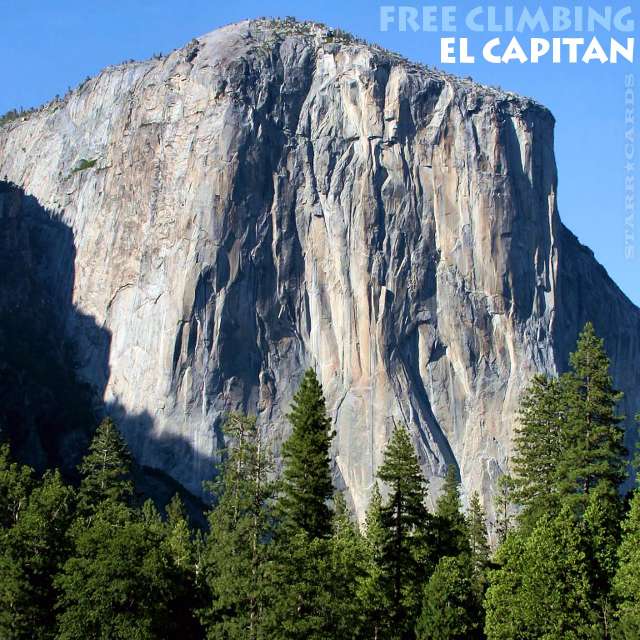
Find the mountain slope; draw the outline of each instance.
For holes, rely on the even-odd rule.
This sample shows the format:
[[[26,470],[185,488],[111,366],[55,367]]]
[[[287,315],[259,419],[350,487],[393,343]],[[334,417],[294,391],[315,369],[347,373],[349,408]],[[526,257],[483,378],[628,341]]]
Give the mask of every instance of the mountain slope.
[[[163,59],[110,67],[67,97],[0,129],[0,177],[18,185],[71,227],[75,243],[73,305],[111,335],[107,362],[80,323],[66,323],[79,345],[84,378],[103,391],[106,408],[120,418],[129,444],[142,464],[165,471],[196,494],[210,473],[224,413],[234,408],[256,412],[278,447],[288,432],[285,411],[305,367],[317,367],[336,423],[335,482],[348,488],[358,515],[362,514],[393,423],[409,423],[425,473],[437,484],[448,463],[459,465],[465,490],[480,489],[486,498],[508,462],[515,409],[523,387],[534,372],[562,370],[582,323],[592,318],[616,364],[615,381],[625,391],[627,416],[640,407],[640,313],[561,223],[556,208],[557,177],[553,152],[553,116],[536,102],[432,71],[318,25],[263,20],[244,22],[207,34]]]

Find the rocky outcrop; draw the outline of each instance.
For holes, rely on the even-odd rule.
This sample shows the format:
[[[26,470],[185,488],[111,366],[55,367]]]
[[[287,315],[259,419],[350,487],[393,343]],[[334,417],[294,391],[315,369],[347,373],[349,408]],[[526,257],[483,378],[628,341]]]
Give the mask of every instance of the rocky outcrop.
[[[480,489],[486,498],[508,463],[515,411],[521,391],[534,372],[562,370],[582,323],[592,318],[615,362],[615,381],[626,392],[626,414],[640,408],[640,314],[560,221],[556,206],[557,180],[553,148],[553,116],[535,102],[409,63],[396,56],[317,25],[249,20],[214,32],[161,59],[110,67],[63,99],[0,129],[0,177],[18,184],[72,228],[75,243],[73,305],[110,335],[108,365],[81,325],[70,323],[82,355],[83,376],[103,391],[106,408],[122,416],[122,429],[141,463],[164,470],[196,494],[210,471],[224,413],[232,408],[255,412],[278,448],[288,431],[285,411],[305,367],[317,367],[337,429],[334,448],[336,483],[346,487],[358,513],[362,514],[393,423],[410,424],[423,469],[436,490],[447,464],[458,464],[465,491]]]

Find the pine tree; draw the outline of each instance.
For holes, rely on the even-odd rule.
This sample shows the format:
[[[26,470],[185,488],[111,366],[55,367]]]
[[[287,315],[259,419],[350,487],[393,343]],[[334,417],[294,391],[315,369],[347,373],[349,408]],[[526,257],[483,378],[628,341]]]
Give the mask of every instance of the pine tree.
[[[360,638],[362,632],[364,603],[359,600],[359,586],[367,572],[367,551],[366,542],[351,518],[346,501],[341,493],[337,493],[334,500],[333,534],[330,540],[330,573],[331,601],[328,637],[345,639],[352,638]]]
[[[200,629],[192,615],[182,609],[186,602],[197,601],[195,597],[185,596],[183,577],[170,537],[172,530],[163,520],[152,501],[148,499],[139,510],[131,505],[132,484],[129,475],[131,456],[112,422],[108,420],[101,424],[80,467],[82,478],[79,494],[80,513],[70,528],[72,552],[55,578],[57,601],[58,640],[74,640],[78,638],[95,638],[152,640],[158,638],[191,640],[201,637]]]
[[[438,557],[448,556],[453,557],[469,551],[467,523],[462,512],[462,504],[460,496],[458,472],[454,464],[448,466],[441,494],[436,503],[435,517],[434,522],[436,538],[435,545]]]
[[[377,481],[373,487],[365,522],[366,565],[364,574],[358,584],[358,598],[363,607],[363,636],[377,640],[387,637],[391,634],[388,614],[390,603],[386,593],[382,558],[385,540],[385,531],[382,524],[382,509],[383,503]]]
[[[497,484],[497,490],[494,496],[495,518],[495,534],[498,545],[503,544],[512,528],[512,511],[513,507],[512,498],[513,479],[508,475],[503,475],[499,477]]]
[[[570,357],[571,370],[568,376],[569,383],[568,410],[565,441],[569,443],[560,465],[560,488],[563,493],[574,497],[574,501],[584,510],[588,503],[588,493],[598,485],[601,498],[608,494],[614,501],[617,497],[619,488],[626,478],[626,460],[627,452],[624,446],[624,429],[622,425],[624,418],[616,414],[616,407],[623,395],[614,389],[612,379],[609,373],[610,361],[605,351],[602,339],[598,338],[591,323],[587,323],[579,337],[576,350]]]
[[[494,559],[497,568],[489,573],[489,586],[485,596],[484,605],[486,618],[485,623],[485,634],[488,640],[513,640],[517,638],[537,638],[541,636],[531,634],[529,630],[525,628],[526,620],[525,612],[521,603],[525,598],[523,580],[526,569],[525,549],[526,545],[526,537],[521,531],[512,531],[498,548]]]
[[[487,537],[486,518],[484,510],[480,502],[479,494],[474,492],[471,498],[467,520],[467,528],[469,536],[469,543],[471,564],[474,587],[479,594],[483,594],[486,581],[486,573],[490,563],[490,550]]]
[[[413,638],[415,623],[421,600],[421,588],[426,576],[430,559],[427,544],[427,532],[429,516],[425,506],[426,492],[426,481],[421,471],[408,431],[403,425],[394,430],[385,452],[383,463],[378,472],[379,479],[384,482],[389,492],[387,501],[383,504],[380,516],[382,531],[382,540],[380,552],[380,564],[382,571],[382,586],[388,598],[392,637],[403,638]]]
[[[472,575],[467,557],[463,555],[456,557],[444,557],[440,559],[424,590],[422,610],[416,624],[416,640],[472,640],[482,638],[481,607],[474,590]]]
[[[110,418],[106,418],[99,425],[90,445],[89,450],[79,467],[82,478],[79,493],[79,507],[82,512],[92,513],[103,501],[122,501],[130,498],[133,492],[133,485],[131,479],[131,456],[123,439],[114,423]]]
[[[611,637],[612,622],[614,615],[614,606],[611,600],[611,590],[617,564],[617,552],[620,541],[620,527],[622,516],[622,500],[618,497],[612,497],[605,488],[605,496],[601,495],[602,486],[598,485],[589,492],[587,506],[580,525],[582,529],[585,542],[585,550],[587,558],[591,589],[591,600],[600,620],[599,624],[605,631],[605,638]]]
[[[613,583],[613,594],[617,602],[617,608],[616,615],[618,620],[617,627],[619,637],[625,640],[635,640],[640,637],[640,490],[636,489],[631,500],[628,514],[623,523],[623,532],[622,541],[618,550],[618,566]]]
[[[78,638],[108,638],[114,640],[141,639],[194,640],[203,637],[191,611],[184,609],[185,605],[194,606],[199,600],[184,593],[183,576],[170,552],[167,527],[152,502],[148,500],[139,511],[119,502],[107,500],[88,518],[80,518],[73,526],[73,553],[54,580],[59,595],[56,607],[58,614],[58,640],[74,640]]]
[[[184,505],[179,495],[175,494],[165,508],[167,529],[168,530],[167,541],[167,546],[175,563],[178,567],[187,569],[193,566],[194,560],[193,537]]]
[[[174,586],[172,596],[168,601],[168,614],[180,636],[185,639],[204,638],[204,631],[196,613],[205,606],[204,592],[198,581],[198,558],[196,537],[191,528],[185,508],[179,496],[175,494],[165,509],[166,517],[163,553],[169,561],[167,565],[170,580]]]
[[[597,337],[592,324],[587,322],[578,339],[576,350],[570,357],[571,370],[558,379],[535,376],[521,401],[518,426],[514,442],[516,452],[512,462],[514,473],[512,480],[513,500],[522,507],[519,520],[524,527],[532,528],[541,515],[558,513],[563,503],[568,499],[583,513],[589,501],[588,495],[597,485],[601,498],[616,501],[619,487],[626,477],[626,451],[623,443],[624,437],[623,418],[616,414],[616,407],[622,395],[614,389],[609,370],[610,363],[605,351],[603,341]]]
[[[294,397],[289,419],[293,427],[292,434],[283,446],[284,469],[281,494],[277,502],[277,512],[280,518],[273,549],[274,557],[269,583],[272,605],[268,613],[266,634],[284,639],[321,639],[330,637],[335,627],[334,611],[337,605],[333,598],[331,537],[333,532],[332,512],[328,503],[332,496],[332,488],[329,449],[333,434],[320,384],[312,369],[306,371],[299,389]]]
[[[91,519],[76,524],[74,533],[75,543],[73,556],[65,563],[63,571],[56,577],[56,585],[60,594],[57,606],[59,613],[59,640],[74,640],[78,638],[109,638],[113,640],[127,640],[132,637],[147,640],[159,637],[168,637],[171,624],[164,605],[172,586],[164,569],[165,561],[161,550],[163,539],[160,522],[138,521],[131,510],[120,503],[107,501]]]
[[[603,635],[591,599],[591,588],[585,540],[579,521],[569,507],[564,507],[554,519],[547,515],[542,516],[531,532],[519,531],[512,533],[499,549],[495,559],[499,568],[490,573],[490,585],[485,599],[486,617],[485,632],[489,640],[511,640],[515,638],[570,638],[574,640],[586,640]]]
[[[5,443],[0,443],[0,528],[9,528],[16,524],[22,511],[26,506],[30,492],[34,483],[32,469],[12,461],[9,445]]]
[[[56,599],[52,580],[68,556],[70,547],[67,531],[72,520],[74,499],[73,490],[64,484],[58,472],[47,472],[39,485],[34,488],[13,527],[0,532],[0,638],[44,640],[55,636],[55,621],[54,606]]]
[[[283,447],[284,474],[283,481],[283,494],[279,502],[282,517],[286,524],[302,530],[311,538],[328,538],[331,534],[331,511],[328,504],[333,492],[331,476],[329,449],[333,434],[321,386],[313,369],[307,369],[299,389],[294,397],[289,418],[293,428],[291,435]]]
[[[207,638],[250,639],[257,638],[264,623],[267,563],[272,560],[268,542],[273,534],[273,519],[271,502],[275,491],[274,483],[267,479],[272,466],[267,449],[254,418],[232,413],[225,425],[225,434],[234,445],[225,451],[226,458],[222,464],[218,481],[212,488],[219,502],[209,515],[210,531],[207,537],[203,554],[203,570],[211,604],[199,613],[207,630]]]
[[[301,529],[286,527],[286,538],[280,530],[273,549],[274,558],[268,578],[268,607],[265,612],[264,637],[282,640],[323,640],[331,638],[335,623],[334,616],[335,603],[333,599],[331,544],[328,538],[311,538]]]
[[[553,378],[536,374],[522,397],[518,414],[519,424],[515,432],[514,441],[515,455],[512,461],[513,476],[511,480],[512,499],[523,508],[518,519],[521,523],[533,525],[542,514],[557,512],[559,502],[558,469],[567,447],[564,430],[567,418],[567,378]]]

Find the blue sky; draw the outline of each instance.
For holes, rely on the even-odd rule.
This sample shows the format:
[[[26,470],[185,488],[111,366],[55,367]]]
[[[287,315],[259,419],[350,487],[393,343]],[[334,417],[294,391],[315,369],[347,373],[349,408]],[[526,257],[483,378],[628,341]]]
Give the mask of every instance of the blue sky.
[[[129,58],[144,59],[157,52],[167,52],[214,28],[249,17],[290,15],[303,19],[311,19],[337,26],[415,59],[529,96],[548,106],[556,118],[556,153],[559,175],[559,207],[562,219],[584,244],[590,246],[611,276],[635,303],[640,305],[640,230],[636,230],[633,244],[635,259],[625,257],[624,76],[639,68],[623,61],[616,65],[604,64],[489,64],[477,56],[474,65],[440,65],[440,33],[380,30],[380,5],[392,5],[392,0],[377,2],[370,0],[229,0],[0,0],[0,75],[2,82],[0,113],[19,106],[27,107],[43,103],[106,66]],[[401,5],[457,4],[460,15],[482,3],[464,0],[442,2],[402,0]],[[573,5],[569,0],[529,2],[512,1],[511,6],[550,9],[554,4]],[[464,34],[464,27],[451,36],[469,35],[471,48],[479,48],[488,38],[502,34]],[[631,0],[624,2],[594,0],[587,4],[595,8],[634,6]],[[597,32],[601,41],[608,44],[610,33]],[[530,34],[521,34],[521,41],[527,43]],[[498,1],[486,4],[505,6]],[[636,72],[636,86],[640,80],[640,74]],[[638,22],[640,10],[633,14]],[[568,33],[562,35],[592,35]]]

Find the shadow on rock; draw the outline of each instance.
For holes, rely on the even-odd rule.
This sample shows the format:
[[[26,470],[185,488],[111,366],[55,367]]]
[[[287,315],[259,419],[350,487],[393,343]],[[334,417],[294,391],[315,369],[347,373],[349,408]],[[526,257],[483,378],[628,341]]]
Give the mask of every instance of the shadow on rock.
[[[97,399],[101,398],[109,375],[108,356],[111,336],[107,330],[96,325],[95,321],[75,308],[72,301],[75,257],[76,253],[72,231],[56,214],[42,207],[36,199],[12,184],[0,181],[0,363],[0,424],[11,442],[15,456],[39,470],[51,466],[59,467],[68,475],[74,476],[76,466],[89,440],[99,409]],[[83,370],[95,372],[90,385],[82,374]],[[82,340],[73,339],[82,328]]]
[[[179,437],[157,435],[150,414],[129,415],[122,406],[104,406],[103,399],[109,376],[110,332],[73,305],[76,250],[72,229],[63,221],[61,214],[47,209],[20,188],[7,182],[0,181],[0,423],[1,437],[9,438],[15,457],[39,471],[58,466],[69,479],[77,479],[77,466],[85,452],[97,422],[106,413],[115,417],[136,458],[149,448],[162,453],[152,465],[145,464],[144,458],[136,468],[136,478],[139,490],[162,506],[178,491],[193,513],[202,508],[202,502],[181,487],[171,476],[172,460],[190,460],[198,456],[187,440]],[[213,460],[199,460],[210,467],[213,476]]]

